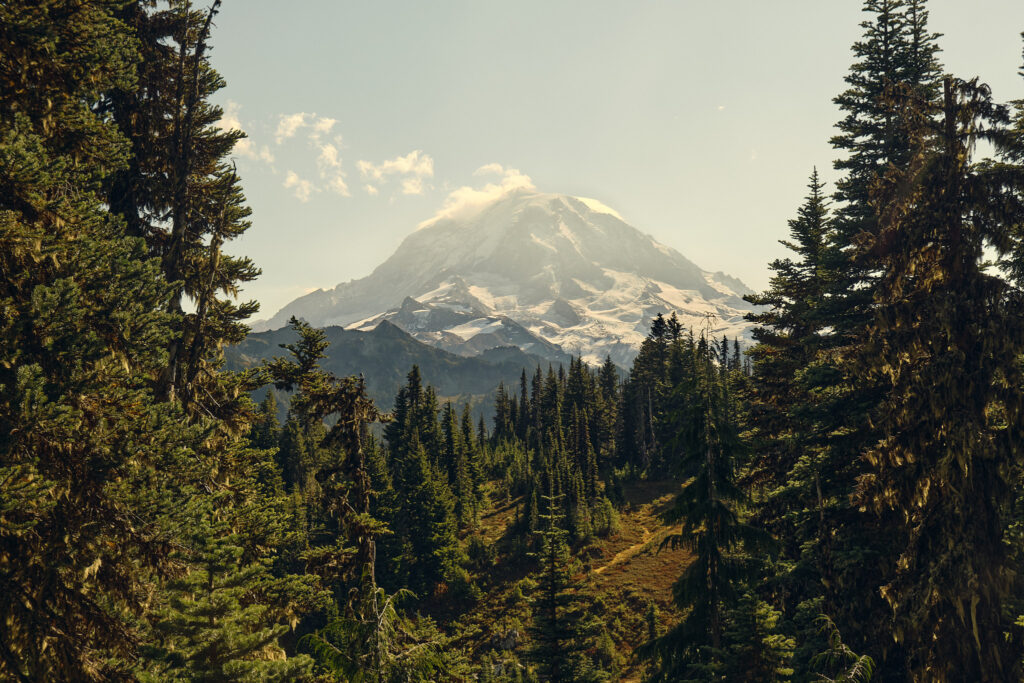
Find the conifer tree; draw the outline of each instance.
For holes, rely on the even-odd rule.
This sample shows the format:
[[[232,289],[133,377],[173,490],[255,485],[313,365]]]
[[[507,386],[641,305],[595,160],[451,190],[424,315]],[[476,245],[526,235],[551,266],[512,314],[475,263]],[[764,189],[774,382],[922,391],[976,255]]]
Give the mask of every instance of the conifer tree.
[[[781,630],[782,613],[748,591],[741,596],[735,607],[728,611],[726,620],[727,626],[725,633],[726,649],[726,680],[779,682],[790,680],[794,672],[790,665],[796,641]]]
[[[306,656],[287,657],[276,641],[288,631],[288,626],[267,616],[272,606],[258,596],[275,590],[267,558],[246,559],[243,539],[200,497],[193,504],[198,508],[187,517],[194,523],[190,530],[194,569],[169,583],[165,590],[171,598],[152,616],[153,642],[144,645],[140,681],[205,681],[308,680],[312,672],[312,660]]]
[[[743,479],[758,499],[757,519],[783,541],[781,552],[789,561],[787,573],[776,578],[785,586],[790,612],[797,603],[825,594],[824,611],[832,613],[835,603],[831,528],[849,518],[850,463],[837,459],[829,462],[828,433],[818,415],[820,404],[816,389],[834,376],[818,362],[818,354],[828,342],[823,331],[828,324],[825,297],[832,283],[831,224],[824,188],[815,169],[809,182],[809,193],[796,218],[789,222],[790,239],[783,242],[795,257],[776,260],[769,266],[773,273],[769,290],[746,298],[768,309],[747,317],[758,325],[752,333],[757,343],[749,352],[753,361],[749,412],[755,453]]]
[[[848,155],[836,161],[835,167],[846,173],[837,185],[835,198],[839,204],[837,228],[844,246],[850,244],[854,236],[863,231],[874,232],[877,219],[870,200],[871,187],[891,163],[899,168],[905,166],[911,154],[909,133],[892,108],[887,94],[895,87],[909,88],[926,97],[935,94],[941,72],[936,56],[939,50],[935,41],[938,36],[927,32],[928,14],[923,0],[865,0],[863,10],[871,17],[862,23],[863,36],[852,48],[856,60],[845,79],[849,87],[834,100],[845,115],[837,124],[838,134],[832,138],[832,145]]]
[[[304,322],[292,317],[290,324],[299,335],[299,341],[281,346],[292,353],[293,359],[276,358],[266,363],[266,368],[279,390],[296,392],[291,401],[290,412],[304,429],[305,435],[319,437],[316,445],[324,450],[324,457],[316,462],[312,477],[323,492],[321,503],[323,514],[333,519],[357,547],[356,576],[361,576],[365,568],[369,568],[371,584],[374,576],[377,538],[384,532],[384,526],[371,515],[372,484],[363,444],[367,438],[365,425],[385,419],[367,396],[362,379],[354,377],[338,378],[320,369],[319,362],[324,356],[327,343],[323,331],[314,329]],[[324,419],[334,420],[330,428],[325,428]],[[327,551],[337,556],[341,548]]]
[[[1016,644],[1004,636],[1010,571],[1004,538],[1021,463],[1024,423],[1020,401],[1019,358],[1024,344],[1016,293],[1003,278],[985,272],[984,245],[1003,247],[1024,213],[1003,210],[987,177],[972,166],[970,154],[975,142],[1006,122],[1004,110],[992,104],[987,87],[945,79],[942,108],[910,91],[897,102],[904,127],[912,132],[915,154],[906,170],[893,170],[876,190],[880,219],[878,237],[864,244],[862,253],[885,266],[876,294],[877,307],[859,363],[863,373],[888,387],[884,402],[874,417],[883,437],[864,454],[872,469],[861,477],[857,498],[877,514],[884,532],[896,539],[901,552],[881,591],[895,614],[894,638],[907,649],[909,672],[917,680],[965,676],[974,680],[1007,680],[1012,668]]]
[[[260,405],[250,430],[249,438],[250,442],[254,447],[264,449],[276,448],[280,438],[280,425],[277,414],[277,400],[272,390],[268,390],[264,400]]]
[[[472,491],[478,510],[482,507],[485,501],[482,489],[485,477],[482,449],[486,443],[485,435],[481,436],[474,433],[472,414],[469,404],[466,404],[463,409],[461,420],[461,426],[463,442],[467,450],[467,465],[472,486]]]
[[[859,243],[879,233],[878,207],[873,203],[872,189],[889,168],[906,169],[914,153],[911,130],[894,105],[897,93],[911,93],[924,100],[936,96],[940,71],[935,36],[927,30],[928,15],[923,0],[866,0],[863,38],[853,45],[855,60],[846,79],[849,87],[834,100],[845,114],[831,143],[845,154],[834,164],[844,175],[836,182],[835,205],[826,258],[829,287],[819,303],[821,317],[816,359],[804,376],[811,381],[814,399],[805,415],[827,439],[822,455],[833,480],[838,501],[848,500],[867,466],[861,455],[882,436],[870,416],[885,398],[885,383],[869,383],[851,362],[865,342],[864,332],[873,317],[875,293],[883,268],[877,259],[860,256]],[[827,580],[836,595],[860,594],[861,600],[834,600],[837,622],[855,649],[869,652],[879,661],[882,672],[903,669],[902,649],[888,641],[888,607],[875,589],[883,580],[899,542],[874,527],[874,520],[857,507],[849,506],[833,524],[829,550],[836,572]]]
[[[537,663],[540,680],[546,683],[567,683],[575,680],[574,671],[581,645],[574,608],[577,601],[569,571],[570,557],[566,530],[562,528],[562,511],[563,503],[561,494],[545,495],[542,498],[545,512],[541,513],[538,532],[539,546],[536,556],[540,565],[536,597],[533,604],[533,621],[531,631],[534,642],[530,657]]]
[[[240,285],[255,279],[261,271],[247,258],[226,254],[223,246],[249,229],[249,213],[237,174],[226,158],[244,133],[217,127],[223,111],[208,101],[225,83],[209,62],[211,28],[221,2],[217,0],[205,11],[194,10],[189,0],[175,0],[165,7],[143,0],[126,3],[120,14],[135,28],[145,58],[139,62],[138,88],[112,96],[111,114],[131,146],[132,162],[116,176],[110,188],[109,204],[114,212],[123,216],[132,233],[145,238],[168,283],[176,285],[167,307],[175,322],[158,390],[163,399],[178,398],[187,412],[221,415],[225,405],[230,411],[240,378],[218,372],[216,382],[210,382],[211,370],[221,366],[220,351],[224,345],[241,341],[247,331],[243,321],[258,309],[256,302],[235,303]],[[194,305],[186,312],[185,300]]]
[[[530,417],[532,413],[528,391],[526,369],[523,368],[520,379],[519,400],[519,414],[517,418],[517,436],[520,441],[524,443],[528,443],[531,424]]]
[[[618,371],[610,356],[607,356],[601,367],[597,381],[600,400],[599,407],[595,414],[597,428],[594,436],[597,444],[600,467],[603,470],[607,468],[615,447],[615,438],[619,428],[619,407],[620,399]]]
[[[128,160],[128,146],[104,113],[110,91],[135,87],[136,46],[129,29],[114,16],[119,2],[7,2],[0,7],[5,39],[0,47],[0,429],[0,655],[0,678],[11,680],[116,680],[127,675],[115,656],[130,657],[134,635],[123,619],[127,611],[141,613],[146,587],[142,568],[155,566],[166,554],[169,535],[134,493],[161,464],[162,456],[193,436],[175,428],[173,408],[155,406],[149,382],[162,362],[160,345],[166,343],[173,320],[162,311],[171,293],[140,242],[126,235],[123,224],[105,210],[104,185]]]
[[[421,597],[429,596],[439,583],[454,580],[458,576],[461,557],[456,531],[455,502],[446,481],[431,463],[424,448],[414,435],[403,475],[404,490],[398,517],[407,545],[407,555],[403,563],[406,569],[405,586]]]
[[[652,680],[711,680],[722,675],[725,666],[724,651],[727,610],[736,604],[745,582],[756,578],[757,564],[753,558],[738,553],[744,548],[749,552],[763,551],[771,542],[764,532],[739,519],[737,506],[744,498],[734,479],[736,462],[742,447],[735,425],[728,421],[722,379],[713,359],[713,351],[703,336],[696,347],[697,372],[689,393],[695,400],[680,407],[687,413],[680,421],[681,431],[673,441],[680,455],[678,466],[681,475],[690,479],[665,515],[666,522],[684,524],[681,532],[666,537],[661,547],[688,547],[696,556],[673,586],[674,602],[688,612],[681,623],[645,647],[647,656],[655,661],[656,671]]]

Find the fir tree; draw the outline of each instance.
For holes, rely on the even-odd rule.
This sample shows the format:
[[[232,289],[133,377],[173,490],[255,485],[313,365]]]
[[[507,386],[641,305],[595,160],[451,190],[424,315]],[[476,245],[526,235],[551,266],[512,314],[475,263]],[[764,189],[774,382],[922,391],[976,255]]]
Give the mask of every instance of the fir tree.
[[[15,680],[116,680],[126,675],[114,657],[129,657],[134,635],[123,619],[127,611],[141,612],[146,589],[143,568],[156,566],[166,554],[169,535],[134,492],[162,463],[163,455],[196,435],[175,428],[173,407],[156,407],[149,382],[162,363],[161,351],[174,321],[162,311],[171,294],[141,242],[126,235],[122,224],[106,211],[103,190],[111,175],[124,167],[130,150],[103,110],[111,90],[135,88],[136,45],[128,27],[114,16],[119,2],[81,3],[52,0],[40,3],[10,2],[0,6],[5,38],[0,49],[0,259],[0,515],[0,678]]]
[[[929,99],[937,93],[939,72],[935,35],[929,33],[924,1],[866,0],[864,7],[870,18],[862,24],[864,35],[852,48],[856,59],[846,79],[849,87],[834,100],[844,113],[832,144],[845,154],[834,165],[845,174],[836,182],[836,204],[826,257],[828,289],[820,300],[821,328],[813,370],[805,375],[812,381],[815,400],[806,415],[816,423],[816,432],[827,436],[823,456],[839,500],[848,500],[867,465],[861,455],[881,437],[870,416],[885,398],[885,383],[869,383],[850,362],[865,342],[864,331],[872,320],[876,290],[883,267],[877,259],[858,256],[860,242],[879,233],[878,209],[872,199],[873,187],[890,168],[905,169],[914,154],[912,132],[895,107],[896,93],[913,93],[916,98]],[[839,508],[828,550],[836,570],[829,579],[829,590],[838,595],[860,594],[861,600],[834,600],[835,617],[854,647],[868,651],[879,660],[881,671],[901,670],[904,656],[899,647],[888,645],[887,606],[874,588],[884,581],[889,559],[898,551],[898,540],[878,531],[871,518],[852,505],[845,510]]]
[[[753,334],[757,344],[748,352],[753,361],[749,412],[754,441],[754,454],[743,481],[756,494],[758,505],[756,517],[783,541],[782,554],[791,561],[786,574],[778,577],[790,609],[799,602],[824,593],[826,613],[832,611],[836,602],[831,527],[849,518],[848,503],[850,463],[828,460],[827,431],[817,417],[820,406],[816,389],[834,376],[819,365],[817,357],[826,341],[823,332],[829,321],[823,311],[832,278],[829,235],[831,224],[824,188],[815,170],[809,184],[810,191],[796,218],[789,222],[790,240],[782,242],[795,256],[770,263],[773,274],[769,290],[747,300],[769,308],[763,312],[749,315],[748,319],[758,324]]]
[[[703,336],[697,346],[697,372],[689,394],[696,399],[682,407],[688,414],[677,422],[683,429],[673,442],[680,452],[679,470],[683,476],[692,476],[664,518],[669,523],[683,522],[682,532],[666,537],[661,546],[687,546],[696,556],[673,586],[674,602],[688,613],[684,620],[645,648],[647,656],[655,660],[656,672],[652,680],[709,680],[722,675],[724,668],[724,640],[727,610],[736,604],[744,583],[756,578],[757,564],[751,557],[738,554],[741,549],[756,553],[770,545],[770,540],[764,532],[740,520],[736,507],[744,498],[734,479],[735,463],[742,447],[735,425],[728,421],[721,376],[713,361],[713,352]]]
[[[304,656],[286,658],[276,640],[289,630],[286,624],[276,622],[266,614],[272,608],[258,595],[274,588],[268,559],[260,558],[247,562],[241,538],[200,498],[195,511],[187,517],[194,521],[190,532],[194,555],[188,560],[195,567],[181,578],[170,581],[165,590],[168,600],[152,617],[154,641],[143,648],[143,670],[138,673],[142,681],[207,681],[308,680],[312,672],[312,660]]]
[[[402,502],[397,516],[407,549],[403,563],[406,569],[404,585],[421,597],[429,596],[440,583],[453,580],[458,576],[461,562],[461,553],[456,535],[457,521],[454,512],[455,504],[447,483],[432,465],[422,444],[414,437],[409,447],[410,453],[404,466]]]
[[[875,416],[883,437],[864,454],[872,469],[861,477],[857,498],[877,514],[884,533],[896,539],[901,552],[881,591],[895,614],[894,638],[908,650],[910,675],[919,680],[963,676],[976,680],[1007,680],[1017,647],[1005,638],[1009,567],[1004,538],[1019,472],[1024,424],[1019,408],[1021,335],[1015,293],[1004,279],[985,272],[984,245],[1002,245],[1024,214],[993,207],[992,184],[971,165],[970,150],[987,128],[1005,123],[1005,113],[991,103],[987,87],[946,79],[941,126],[934,126],[935,105],[911,92],[900,99],[900,113],[917,149],[908,169],[892,171],[876,191],[880,218],[878,238],[864,244],[862,253],[885,266],[876,294],[877,307],[859,363],[862,372],[887,386],[886,399]]]
[[[539,540],[536,556],[540,566],[536,596],[533,605],[533,620],[531,631],[534,642],[530,657],[537,664],[540,680],[546,683],[567,683],[577,680],[574,673],[581,645],[576,617],[573,613],[578,600],[574,592],[569,569],[570,557],[566,531],[561,526],[563,504],[560,495],[543,495],[545,512],[540,515],[540,527],[537,532]]]
[[[196,11],[188,0],[176,0],[164,8],[139,0],[126,4],[121,13],[135,28],[145,57],[138,66],[139,88],[114,94],[111,110],[115,121],[131,145],[132,163],[121,171],[111,184],[110,207],[124,218],[132,233],[145,238],[153,255],[159,258],[166,282],[176,285],[167,306],[175,322],[158,391],[163,398],[178,398],[187,412],[214,414],[229,420],[235,392],[231,385],[232,376],[221,373],[215,382],[209,382],[210,369],[220,367],[219,353],[223,345],[242,341],[247,330],[242,322],[258,309],[256,302],[235,303],[240,284],[254,280],[260,272],[248,258],[225,254],[224,245],[247,231],[249,213],[236,171],[226,158],[244,133],[217,127],[223,111],[208,101],[225,83],[209,63],[210,33],[221,0],[215,0],[207,11]],[[185,299],[194,305],[186,312]]]

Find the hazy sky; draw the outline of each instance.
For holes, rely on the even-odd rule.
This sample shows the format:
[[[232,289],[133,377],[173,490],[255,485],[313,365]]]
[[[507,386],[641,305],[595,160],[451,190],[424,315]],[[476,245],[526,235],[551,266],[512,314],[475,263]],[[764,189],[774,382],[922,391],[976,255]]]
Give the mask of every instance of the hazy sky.
[[[842,90],[864,15],[857,0],[736,0],[713,3],[596,0],[375,2],[228,0],[216,20],[212,60],[229,85],[218,95],[228,121],[251,135],[235,157],[253,213],[253,228],[233,249],[253,257],[265,274],[245,292],[263,303],[262,318],[304,292],[367,275],[419,224],[440,210],[451,193],[529,183],[541,190],[593,197],[616,209],[629,223],[678,250],[705,269],[726,271],[759,290],[768,283],[767,262],[785,251],[777,244],[805,193],[806,178],[815,164],[830,182],[835,154],[828,142],[839,115],[831,99]],[[1000,100],[1024,98],[1024,80],[1020,76],[1024,0],[933,0],[930,4],[932,30],[943,33],[941,58],[947,71],[961,77],[981,76]]]

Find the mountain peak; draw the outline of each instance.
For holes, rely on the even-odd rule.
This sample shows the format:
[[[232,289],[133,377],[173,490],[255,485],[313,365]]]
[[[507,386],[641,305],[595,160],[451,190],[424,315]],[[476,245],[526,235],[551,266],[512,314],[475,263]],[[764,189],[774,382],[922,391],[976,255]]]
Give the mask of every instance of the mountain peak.
[[[385,319],[418,339],[467,356],[510,343],[556,360],[566,352],[599,362],[609,352],[617,363],[628,363],[657,313],[676,312],[685,325],[703,326],[709,313],[718,319],[713,334],[743,335],[747,326],[742,316],[752,307],[740,298],[749,291],[739,280],[719,272],[704,271],[679,253],[626,223],[618,212],[597,200],[520,188],[486,203],[423,224],[403,241],[394,254],[365,278],[296,300],[272,318],[271,327],[295,313],[319,324],[337,324],[367,331]]]

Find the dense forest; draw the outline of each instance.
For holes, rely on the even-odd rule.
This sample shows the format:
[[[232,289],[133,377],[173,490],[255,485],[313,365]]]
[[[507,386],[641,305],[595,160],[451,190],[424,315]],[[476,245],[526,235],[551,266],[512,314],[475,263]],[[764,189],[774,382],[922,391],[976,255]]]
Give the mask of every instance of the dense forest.
[[[841,179],[829,189],[813,170],[766,292],[751,297],[754,345],[683,327],[670,310],[655,319],[631,368],[583,364],[524,368],[518,385],[500,387],[486,420],[440,397],[413,366],[392,405],[376,405],[360,377],[338,377],[323,369],[327,335],[296,318],[279,357],[241,372],[225,369],[224,350],[244,340],[256,303],[239,303],[238,290],[261,272],[227,246],[251,226],[242,183],[229,157],[244,133],[217,127],[223,112],[212,100],[225,84],[211,62],[212,29],[221,0],[200,9],[186,0],[13,0],[0,10],[0,681],[1024,681],[1024,251],[1024,100],[996,103],[984,83],[944,74],[924,0],[868,0],[832,143]],[[625,555],[603,556],[636,506],[632,494],[647,489],[667,492],[656,516],[662,532],[644,536],[651,557],[670,558],[671,598],[660,603],[639,587],[612,595],[597,585]]]

